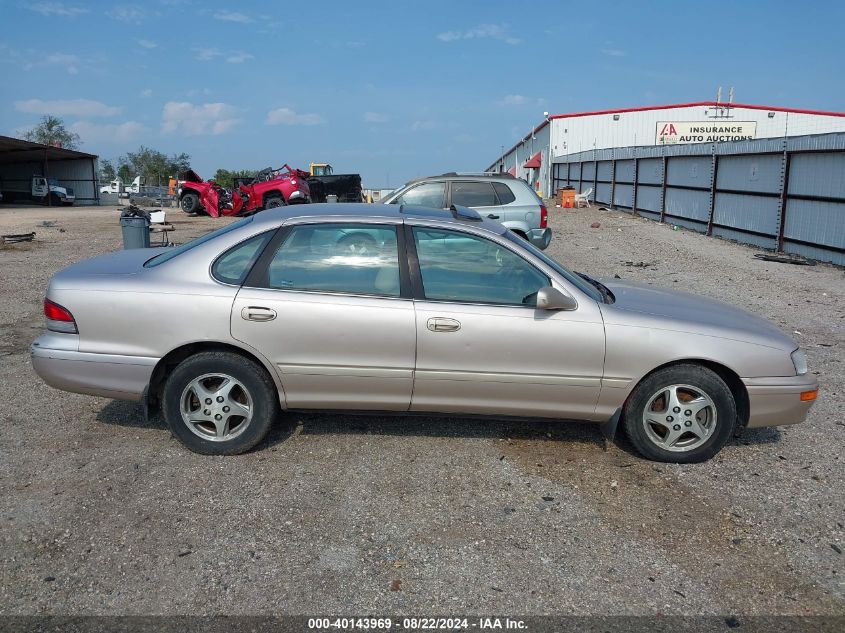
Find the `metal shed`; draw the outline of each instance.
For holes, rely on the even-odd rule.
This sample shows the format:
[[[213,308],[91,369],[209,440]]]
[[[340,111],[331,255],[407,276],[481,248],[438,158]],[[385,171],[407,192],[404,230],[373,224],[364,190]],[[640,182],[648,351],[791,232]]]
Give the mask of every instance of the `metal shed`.
[[[99,204],[97,168],[97,156],[89,153],[41,144],[5,136],[0,136],[0,190],[4,195],[4,202],[24,197],[24,192],[29,191],[32,176],[36,175],[58,180],[59,184],[73,189],[77,204]]]

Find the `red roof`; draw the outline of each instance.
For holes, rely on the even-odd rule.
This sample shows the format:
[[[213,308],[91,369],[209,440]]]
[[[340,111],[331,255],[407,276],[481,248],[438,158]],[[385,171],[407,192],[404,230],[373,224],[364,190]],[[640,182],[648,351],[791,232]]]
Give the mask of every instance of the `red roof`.
[[[513,167],[508,170],[508,173],[513,176],[516,176],[516,167]]]
[[[524,168],[539,168],[541,165],[541,152],[538,152],[533,156],[526,162],[525,161]]]

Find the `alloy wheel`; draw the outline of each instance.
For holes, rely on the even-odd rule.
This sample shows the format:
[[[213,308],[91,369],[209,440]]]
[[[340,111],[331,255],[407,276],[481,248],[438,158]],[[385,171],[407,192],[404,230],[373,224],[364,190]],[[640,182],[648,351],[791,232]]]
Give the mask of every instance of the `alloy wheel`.
[[[667,386],[651,396],[648,400],[642,416],[642,422],[648,439],[661,449],[674,452],[686,452],[697,448],[705,443],[714,433],[717,422],[716,406],[712,398],[699,388],[688,385],[679,384]]]
[[[200,376],[192,381],[184,388],[180,400],[180,410],[183,422],[195,435],[210,441],[228,441],[242,434],[250,424],[253,414],[253,404],[251,395],[243,384],[228,374],[211,373]]]

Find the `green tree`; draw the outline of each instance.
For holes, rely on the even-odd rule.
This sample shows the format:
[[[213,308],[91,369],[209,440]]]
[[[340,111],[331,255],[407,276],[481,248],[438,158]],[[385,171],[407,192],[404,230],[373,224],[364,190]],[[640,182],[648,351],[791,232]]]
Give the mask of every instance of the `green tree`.
[[[106,182],[110,182],[116,178],[116,171],[114,163],[108,159],[103,159],[99,161],[100,171],[100,180]]]
[[[66,128],[63,120],[57,117],[46,115],[41,118],[41,122],[34,128],[28,131],[23,134],[24,139],[30,141],[47,145],[56,146],[68,149],[77,149],[80,142],[80,136]]]
[[[243,170],[231,171],[220,168],[215,173],[213,179],[216,183],[223,187],[234,188],[235,180],[237,178],[254,178],[257,172],[254,170]]]
[[[118,157],[118,175],[125,182],[129,182],[139,175],[143,178],[144,184],[152,186],[166,185],[169,178],[174,177],[190,168],[190,156],[185,153],[176,154],[169,156],[157,150],[142,146],[135,152],[129,152],[124,156]]]
[[[125,183],[130,183],[134,178],[129,166],[125,162],[121,162],[118,168],[117,172],[117,176]]]

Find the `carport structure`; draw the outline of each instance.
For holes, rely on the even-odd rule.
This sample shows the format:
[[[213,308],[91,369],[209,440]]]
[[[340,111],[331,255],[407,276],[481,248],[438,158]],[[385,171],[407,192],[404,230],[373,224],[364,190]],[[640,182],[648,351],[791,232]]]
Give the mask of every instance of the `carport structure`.
[[[97,156],[85,152],[47,145],[0,135],[0,189],[6,202],[28,198],[31,187],[31,178],[35,175],[57,180],[60,185],[73,189],[77,204],[99,204],[97,165]]]

